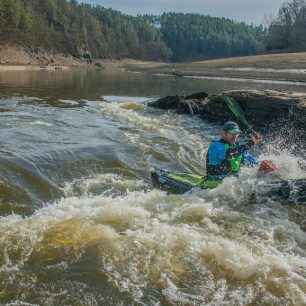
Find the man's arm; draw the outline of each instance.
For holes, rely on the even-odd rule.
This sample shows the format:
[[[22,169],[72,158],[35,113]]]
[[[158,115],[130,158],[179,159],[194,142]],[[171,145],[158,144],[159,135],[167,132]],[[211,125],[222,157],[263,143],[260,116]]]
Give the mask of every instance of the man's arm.
[[[252,146],[256,145],[260,142],[262,141],[262,136],[258,133],[255,132],[252,136],[250,141],[248,143],[240,145],[241,144],[236,145],[229,148],[226,153],[226,159],[229,159],[234,158],[248,151]]]
[[[243,158],[242,163],[247,166],[250,167],[252,167],[259,164],[259,160],[255,157],[248,151],[245,151],[243,154]]]
[[[244,152],[250,149],[254,144],[254,143],[252,140],[245,144],[238,144],[235,146],[230,147],[227,151],[226,154],[225,158],[229,160],[230,159],[235,158],[240,155]]]

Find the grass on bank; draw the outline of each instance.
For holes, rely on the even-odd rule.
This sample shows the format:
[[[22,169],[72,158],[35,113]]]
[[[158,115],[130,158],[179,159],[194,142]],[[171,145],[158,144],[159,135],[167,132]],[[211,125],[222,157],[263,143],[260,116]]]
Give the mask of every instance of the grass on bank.
[[[297,69],[306,70],[306,52],[302,52],[300,53],[292,53],[274,54],[251,56],[229,58],[187,63],[165,63],[153,62],[127,61],[122,64],[122,67],[129,70],[139,71],[147,73],[156,73],[173,74],[178,76],[183,75],[201,76],[232,77],[255,78],[277,79],[282,80],[291,80],[306,81],[306,75],[297,73],[293,74],[291,73],[281,72],[243,71],[223,70],[223,68],[241,68],[245,67],[260,68],[285,69]]]

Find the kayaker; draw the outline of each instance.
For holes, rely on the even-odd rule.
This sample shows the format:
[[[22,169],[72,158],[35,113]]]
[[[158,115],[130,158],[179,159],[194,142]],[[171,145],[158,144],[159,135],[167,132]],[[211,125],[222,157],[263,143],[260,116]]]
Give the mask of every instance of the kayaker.
[[[250,141],[244,144],[239,144],[238,139],[241,132],[237,123],[228,120],[223,126],[221,132],[221,140],[213,141],[209,146],[206,159],[207,173],[207,178],[214,180],[221,180],[226,177],[230,176],[237,175],[241,165],[253,166],[258,164],[260,162],[248,151],[252,146],[256,145],[262,141],[262,136],[258,133],[253,134]]]

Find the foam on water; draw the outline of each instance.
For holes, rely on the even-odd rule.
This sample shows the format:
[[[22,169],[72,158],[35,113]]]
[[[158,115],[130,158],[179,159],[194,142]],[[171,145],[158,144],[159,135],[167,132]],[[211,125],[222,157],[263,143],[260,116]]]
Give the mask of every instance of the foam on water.
[[[45,126],[50,127],[54,124],[52,124],[44,121],[38,120],[34,121],[29,121],[21,122],[23,121],[16,122],[13,124],[9,124],[11,123],[6,124],[7,126],[12,127],[18,127],[35,126]]]
[[[129,102],[138,103],[143,103],[151,101],[152,99],[147,98],[149,97],[138,97],[116,96],[102,96],[103,100],[111,102],[120,103],[131,103]]]
[[[298,156],[296,156],[286,150],[281,150],[277,155],[275,154],[264,153],[260,155],[260,159],[265,159],[272,160],[276,165],[278,169],[277,168],[276,174],[280,176],[285,179],[293,179],[306,178],[306,161],[302,158]]]
[[[295,223],[291,222],[285,212],[272,215],[267,211],[266,215],[255,208],[243,209],[237,208],[237,199],[231,194],[234,184],[228,179],[213,192],[215,197],[201,198],[197,194],[177,195],[168,195],[158,190],[144,191],[132,191],[120,196],[87,196],[85,192],[81,197],[67,197],[37,210],[33,216],[24,219],[14,215],[1,218],[1,274],[5,277],[13,278],[22,276],[24,271],[35,263],[49,266],[50,272],[60,264],[68,267],[81,258],[90,250],[94,250],[96,265],[95,273],[104,275],[120,292],[124,292],[131,296],[133,301],[142,304],[152,304],[157,294],[170,304],[191,304],[216,303],[233,305],[258,302],[265,303],[292,303],[298,305],[305,301],[306,279],[305,265],[306,260],[297,249],[305,250],[306,236]],[[32,280],[24,278],[24,282],[31,283]],[[241,206],[243,201],[238,197],[238,201]]]
[[[291,209],[263,196],[250,201],[254,188],[264,187],[266,181],[256,178],[256,169],[243,169],[239,178],[228,178],[214,190],[190,192],[184,195],[169,195],[159,190],[153,189],[143,180],[113,173],[93,174],[88,177],[76,178],[62,185],[63,197],[38,209],[29,218],[16,215],[0,217],[0,286],[8,293],[18,290],[13,295],[16,302],[31,300],[40,305],[80,304],[89,305],[105,304],[176,305],[304,305],[306,297],[306,235],[297,221],[292,218]],[[169,114],[157,116],[144,108],[124,107],[119,103],[102,102],[99,109],[101,116],[122,123],[120,132],[114,136],[119,141],[130,144],[138,144],[145,156],[160,153],[173,162],[182,165],[187,169],[204,169],[207,142],[218,134],[211,126],[200,120]],[[276,174],[286,178],[305,177],[305,171],[301,169],[301,159],[281,150],[275,156],[267,150],[260,158],[273,159],[280,168]],[[12,300],[9,296],[5,300]]]
[[[80,103],[77,101],[73,100],[69,100],[59,99],[58,101],[65,104],[72,105],[77,105]]]
[[[144,190],[148,188],[147,184],[141,180],[134,180],[125,178],[116,174],[108,173],[103,174],[99,174],[91,177],[87,177],[76,179],[71,182],[67,182],[61,189],[66,197],[72,196],[77,194],[84,195],[88,196],[97,194],[108,195],[116,195],[119,193],[125,193],[130,190]]]
[[[206,124],[201,120],[194,118],[195,123],[187,120],[185,115],[179,116],[175,116],[171,113],[162,114],[157,116],[145,109],[133,108],[121,108],[122,104],[105,102],[101,102],[101,113],[108,118],[122,123],[122,134],[116,135],[116,139],[120,138],[124,142],[130,144],[136,144],[143,151],[143,155],[150,156],[162,160],[169,159],[176,161],[180,160],[180,164],[185,164],[187,168],[191,170],[202,171],[205,164],[205,153],[207,145],[206,139],[202,137],[201,133],[195,133],[195,127],[198,131],[207,129]]]

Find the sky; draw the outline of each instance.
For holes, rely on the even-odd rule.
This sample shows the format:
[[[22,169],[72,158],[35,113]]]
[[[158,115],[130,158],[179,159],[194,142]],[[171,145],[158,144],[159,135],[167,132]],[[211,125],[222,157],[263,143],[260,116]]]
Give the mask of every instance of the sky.
[[[108,8],[112,8],[126,14],[132,15],[143,14],[159,14],[170,11],[181,12],[199,13],[216,17],[224,17],[239,21],[244,21],[249,24],[253,23],[258,25],[264,22],[264,17],[276,16],[282,3],[287,2],[286,0],[79,0],[78,3],[82,2],[102,6]]]

